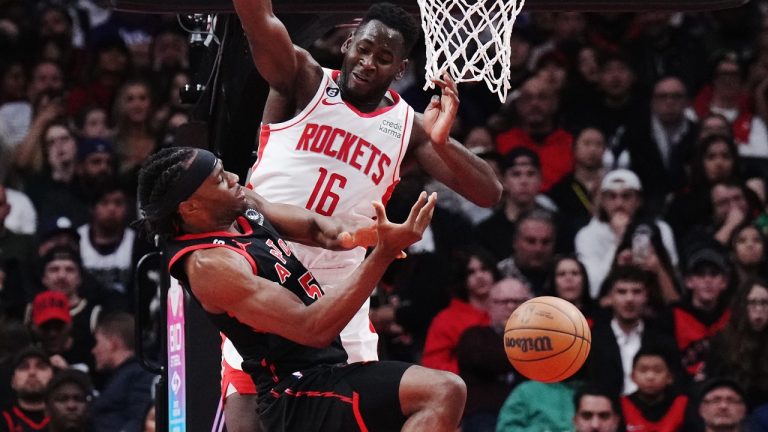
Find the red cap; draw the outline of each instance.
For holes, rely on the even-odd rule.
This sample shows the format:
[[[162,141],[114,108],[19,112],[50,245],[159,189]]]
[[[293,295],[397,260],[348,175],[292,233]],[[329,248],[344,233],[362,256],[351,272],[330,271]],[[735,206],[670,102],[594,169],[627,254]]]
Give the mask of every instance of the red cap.
[[[38,326],[48,321],[56,319],[70,324],[72,320],[69,309],[69,302],[67,297],[63,292],[45,291],[36,295],[33,301],[32,308],[32,322]]]

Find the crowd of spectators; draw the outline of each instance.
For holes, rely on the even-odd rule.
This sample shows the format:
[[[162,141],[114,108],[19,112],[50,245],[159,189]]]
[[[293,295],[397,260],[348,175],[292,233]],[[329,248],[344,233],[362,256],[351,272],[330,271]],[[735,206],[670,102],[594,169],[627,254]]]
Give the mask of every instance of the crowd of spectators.
[[[506,193],[492,210],[478,207],[409,166],[387,206],[393,220],[402,219],[419,190],[437,191],[439,198],[433,221],[422,239],[389,269],[374,294],[371,318],[381,337],[381,358],[411,361],[460,374],[469,387],[463,432],[569,430],[768,431],[768,205],[768,0],[754,0],[741,8],[718,12],[621,14],[617,13],[526,12],[518,18],[511,42],[511,93],[504,103],[477,82],[459,85],[461,104],[453,135],[496,170]],[[96,0],[58,1],[7,0],[0,2],[0,399],[0,431],[30,430],[107,432],[152,430],[152,375],[141,369],[135,357],[133,304],[137,288],[149,308],[157,308],[160,274],[134,275],[138,259],[153,248],[129,226],[136,216],[136,175],[143,161],[161,147],[173,144],[173,132],[190,119],[189,107],[181,103],[178,90],[190,81],[188,38],[173,16],[117,13]],[[547,384],[526,380],[505,359],[501,341],[505,320],[518,304],[538,295],[557,295],[575,304],[588,319],[593,331],[592,351],[583,369],[564,383]],[[395,82],[396,90],[420,112],[431,96],[423,90],[423,50],[416,49],[405,78]],[[328,67],[339,67],[338,45],[350,28],[334,28],[308,49]],[[150,330],[146,346],[158,345]]]

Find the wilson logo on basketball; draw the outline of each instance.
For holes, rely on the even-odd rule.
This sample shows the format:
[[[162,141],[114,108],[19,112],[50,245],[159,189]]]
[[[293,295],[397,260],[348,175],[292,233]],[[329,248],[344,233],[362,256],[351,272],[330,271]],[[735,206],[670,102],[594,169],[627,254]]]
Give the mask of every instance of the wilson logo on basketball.
[[[518,348],[523,352],[534,351],[538,352],[547,351],[553,351],[552,343],[550,338],[546,336],[531,338],[533,337],[524,338],[519,338],[505,337],[505,346],[508,348]]]

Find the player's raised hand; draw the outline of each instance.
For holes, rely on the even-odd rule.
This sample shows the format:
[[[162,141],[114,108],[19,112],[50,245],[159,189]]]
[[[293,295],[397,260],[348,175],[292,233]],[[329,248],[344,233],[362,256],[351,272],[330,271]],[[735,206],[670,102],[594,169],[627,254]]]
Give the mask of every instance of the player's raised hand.
[[[394,224],[388,220],[386,214],[383,204],[377,201],[372,203],[377,216],[378,242],[376,248],[380,248],[390,252],[400,258],[404,257],[404,249],[416,242],[420,240],[424,231],[428,227],[432,217],[437,197],[435,192],[428,196],[426,192],[422,192],[416,202],[412,207],[408,217],[404,223],[400,224]]]
[[[422,117],[423,128],[433,143],[440,144],[447,142],[459,105],[458,90],[456,84],[447,72],[443,74],[442,79],[436,78],[432,80],[441,90],[442,94],[433,96]]]

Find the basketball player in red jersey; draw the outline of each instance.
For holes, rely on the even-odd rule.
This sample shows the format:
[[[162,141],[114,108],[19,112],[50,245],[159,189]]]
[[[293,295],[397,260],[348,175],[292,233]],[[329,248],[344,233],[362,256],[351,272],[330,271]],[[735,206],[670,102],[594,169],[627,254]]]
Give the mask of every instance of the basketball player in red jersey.
[[[374,216],[368,202],[378,199],[385,202],[398,180],[400,164],[407,159],[415,160],[430,175],[479,205],[490,207],[498,201],[502,187],[488,165],[448,136],[459,104],[456,84],[447,76],[434,82],[441,88],[442,96],[434,97],[424,114],[417,113],[388,86],[405,74],[408,56],[418,37],[419,25],[415,18],[400,8],[390,4],[377,4],[371,7],[359,26],[342,47],[344,60],[340,71],[325,70],[304,50],[293,45],[285,26],[273,15],[271,2],[267,0],[235,0],[234,4],[250,44],[254,63],[271,88],[264,112],[258,158],[248,185],[269,201],[296,205],[324,215]],[[361,247],[351,251],[331,251],[291,243],[291,248],[326,290],[331,291],[359,265],[366,253]],[[369,322],[367,301],[340,335],[351,362],[376,360],[378,339]],[[238,387],[248,379],[236,371],[239,360],[230,343],[224,342],[223,394],[253,394],[253,386]],[[254,412],[247,404],[242,411],[235,408],[243,402],[241,395],[227,398],[227,419],[244,419],[242,412]],[[229,430],[238,426],[227,420]]]
[[[334,217],[320,215],[295,206],[271,203],[239,185],[237,176],[224,170],[221,162],[209,151],[184,147],[171,147],[154,154],[140,171],[138,195],[142,214],[140,228],[148,238],[165,237],[169,271],[202,308],[219,330],[227,335],[243,356],[243,367],[258,385],[258,410],[268,431],[294,432],[403,431],[455,432],[460,421],[466,399],[466,388],[462,380],[451,373],[395,361],[360,362],[346,365],[347,356],[338,334],[372,292],[388,265],[406,248],[420,239],[431,219],[437,196],[422,192],[403,225],[389,222],[381,202],[372,203],[376,213],[374,250],[336,291],[325,292],[285,243],[287,238],[335,248],[344,247],[345,233],[356,243],[358,230]]]

